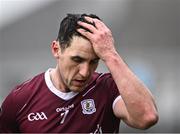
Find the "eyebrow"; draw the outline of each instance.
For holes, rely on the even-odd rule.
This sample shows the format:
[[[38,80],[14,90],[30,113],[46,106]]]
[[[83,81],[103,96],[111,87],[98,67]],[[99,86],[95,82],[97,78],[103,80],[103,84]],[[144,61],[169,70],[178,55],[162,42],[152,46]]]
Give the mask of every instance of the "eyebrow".
[[[93,60],[100,60],[100,58],[96,57],[98,58],[94,58]]]
[[[78,59],[86,60],[86,59],[82,57],[77,55],[78,56],[71,56],[71,59],[80,58]]]
[[[87,59],[82,57],[78,55],[76,56],[71,56],[72,61],[73,60],[77,58],[78,58],[83,61],[85,61]],[[91,60],[92,61],[101,59],[98,57]]]

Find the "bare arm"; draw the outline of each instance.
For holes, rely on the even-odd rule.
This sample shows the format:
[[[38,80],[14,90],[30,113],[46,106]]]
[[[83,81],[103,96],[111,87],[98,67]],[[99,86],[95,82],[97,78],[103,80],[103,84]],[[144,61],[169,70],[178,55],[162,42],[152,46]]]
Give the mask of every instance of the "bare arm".
[[[86,17],[86,19],[92,23],[94,20],[96,27],[93,26],[89,24],[81,22],[79,23],[78,24],[90,30],[92,33],[86,31],[82,29],[78,29],[78,33],[79,32],[90,40],[94,49],[94,50],[99,57],[101,59],[102,59],[108,68],[117,86],[122,98],[117,102],[116,103],[114,109],[114,114],[118,117],[122,119],[129,125],[133,127],[144,129],[149,127],[156,123],[158,119],[158,116],[156,106],[153,98],[152,95],[148,89],[135,75],[129,68],[122,59],[115,49],[114,44],[114,40],[112,36],[111,32],[103,22],[99,20]]]
[[[109,61],[106,61],[106,65],[107,65],[117,85],[122,97],[116,104],[114,108],[114,112],[117,117],[121,118],[129,125],[133,127],[144,129],[149,127],[156,123],[158,119],[156,106],[153,98],[152,95],[149,90],[134,74],[123,61],[118,55],[116,55],[111,57]]]

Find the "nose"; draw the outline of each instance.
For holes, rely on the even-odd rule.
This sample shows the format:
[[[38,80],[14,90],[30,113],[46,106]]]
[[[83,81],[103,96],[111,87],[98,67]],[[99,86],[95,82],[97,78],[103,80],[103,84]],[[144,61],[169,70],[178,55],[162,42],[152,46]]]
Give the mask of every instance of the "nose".
[[[88,63],[83,63],[80,67],[79,72],[82,77],[87,78],[90,74],[90,67]]]

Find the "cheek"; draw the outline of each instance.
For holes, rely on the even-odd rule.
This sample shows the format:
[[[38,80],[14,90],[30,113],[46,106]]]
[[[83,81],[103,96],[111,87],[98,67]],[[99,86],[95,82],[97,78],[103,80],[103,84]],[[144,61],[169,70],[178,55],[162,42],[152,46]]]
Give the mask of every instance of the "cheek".
[[[67,74],[68,72],[67,76],[68,75],[69,80],[74,79],[72,78],[76,76],[74,75],[76,75],[78,71],[76,70],[78,70],[76,66],[70,66],[68,69]]]
[[[75,78],[75,76],[78,72],[78,66],[75,65],[71,63],[67,64],[69,63],[62,65],[63,67],[62,71],[64,71],[62,73],[64,74],[66,81],[70,82],[73,78],[74,76]]]

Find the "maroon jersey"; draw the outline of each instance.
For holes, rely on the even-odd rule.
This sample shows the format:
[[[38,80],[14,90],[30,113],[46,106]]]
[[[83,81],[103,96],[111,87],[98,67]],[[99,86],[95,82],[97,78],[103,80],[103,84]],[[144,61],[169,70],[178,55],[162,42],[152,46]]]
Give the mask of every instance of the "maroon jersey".
[[[64,133],[66,132],[71,133],[75,132],[81,133],[86,132],[84,133],[118,132],[120,120],[113,115],[113,106],[117,101],[120,98],[118,90],[116,85],[112,78],[111,74],[108,73],[104,74],[95,73],[93,74],[91,83],[81,92],[79,93],[72,92],[64,93],[55,88],[50,78],[49,70],[44,73],[40,74],[36,76],[32,79],[16,87],[8,96],[3,103],[1,108],[0,119],[0,132],[60,132]]]

